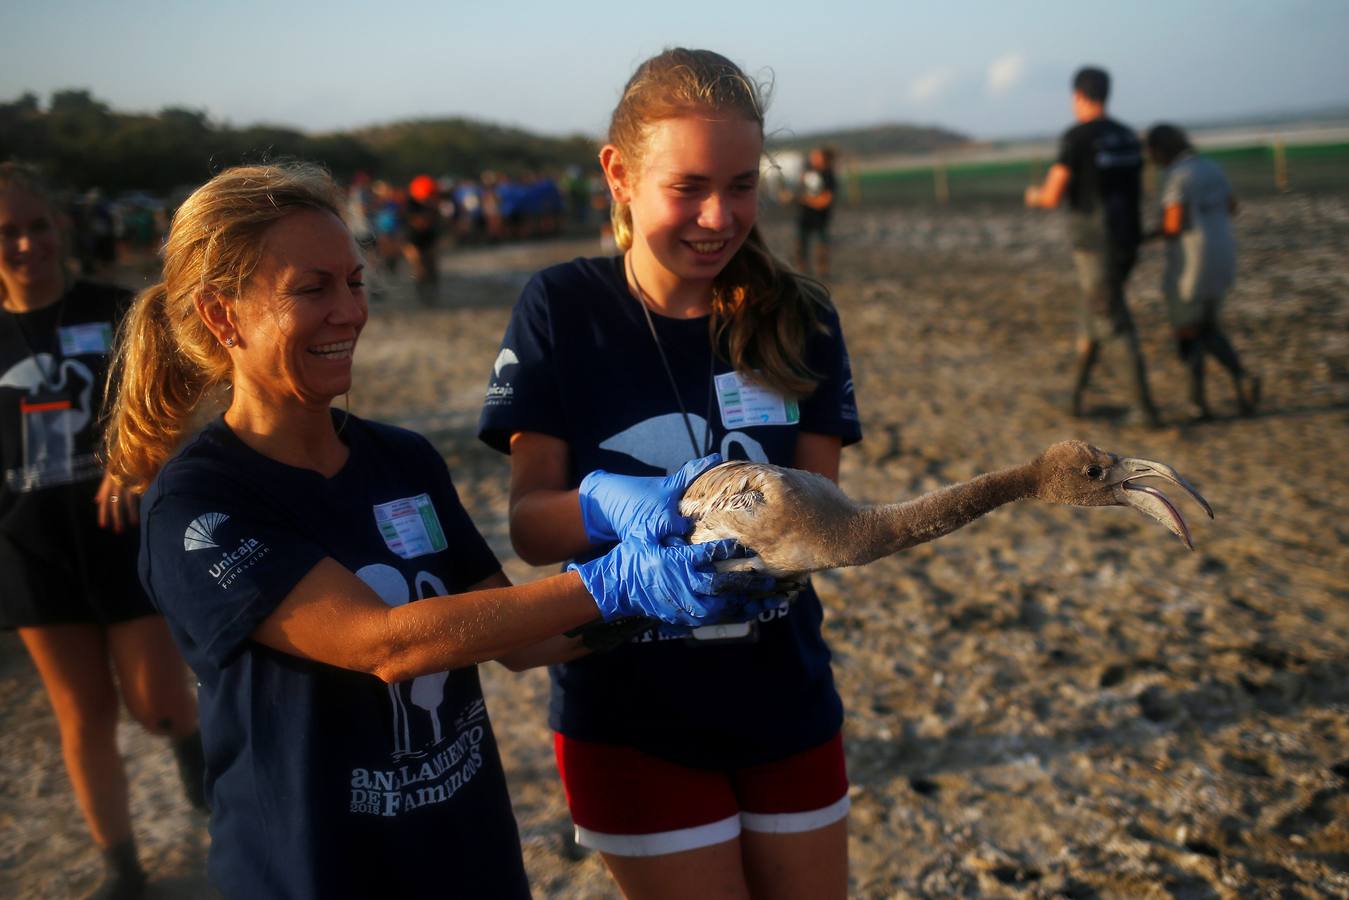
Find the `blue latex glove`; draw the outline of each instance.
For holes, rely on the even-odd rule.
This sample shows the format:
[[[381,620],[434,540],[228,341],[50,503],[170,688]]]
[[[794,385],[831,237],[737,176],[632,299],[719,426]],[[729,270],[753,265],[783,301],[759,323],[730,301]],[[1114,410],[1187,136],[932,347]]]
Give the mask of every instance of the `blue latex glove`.
[[[690,529],[690,522],[678,513],[678,504],[688,486],[703,472],[722,461],[720,454],[714,454],[687,462],[674,474],[666,477],[618,475],[601,470],[592,471],[583,478],[578,490],[579,502],[586,534],[592,544],[603,544],[624,540],[644,528],[659,534],[686,535]]]
[[[713,563],[744,553],[733,538],[701,544],[662,546],[650,531],[619,543],[604,556],[584,563],[572,563],[566,568],[577,571],[605,621],[637,616],[651,618],[678,625],[701,625],[718,621],[723,614],[776,605],[778,597],[749,600],[740,592],[770,592],[777,582],[771,577],[752,572],[717,572]]]

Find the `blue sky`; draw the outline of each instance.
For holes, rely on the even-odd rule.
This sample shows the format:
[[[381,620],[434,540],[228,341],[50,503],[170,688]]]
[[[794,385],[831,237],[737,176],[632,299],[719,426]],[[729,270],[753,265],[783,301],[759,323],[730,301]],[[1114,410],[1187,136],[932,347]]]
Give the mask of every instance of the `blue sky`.
[[[1190,123],[1221,117],[1349,104],[1349,3],[1344,0],[1171,0],[1167,2],[998,2],[994,0],[637,4],[542,2],[337,2],[236,0],[210,6],[149,0],[100,3],[65,0],[19,0],[7,6],[0,29],[0,99],[81,86],[121,110],[154,111],[169,104],[205,110],[214,118],[237,125],[265,122],[321,131],[420,116],[465,115],[551,133],[601,133],[623,82],[641,59],[669,45],[709,46],[775,82],[769,127],[797,132],[891,121],[946,125],[983,138],[1054,133],[1068,123],[1067,81],[1081,62],[1104,64],[1115,76],[1114,115],[1139,126],[1164,118]]]

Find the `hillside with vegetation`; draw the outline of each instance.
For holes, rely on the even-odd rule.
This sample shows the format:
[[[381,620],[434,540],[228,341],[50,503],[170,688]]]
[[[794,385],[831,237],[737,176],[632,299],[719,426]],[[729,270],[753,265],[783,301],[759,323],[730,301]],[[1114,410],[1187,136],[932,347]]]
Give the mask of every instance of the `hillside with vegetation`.
[[[420,173],[471,177],[489,169],[513,176],[594,164],[598,140],[588,135],[548,136],[505,125],[458,117],[413,119],[346,131],[313,134],[285,126],[262,124],[236,126],[211,119],[204,111],[170,106],[156,113],[120,112],[85,89],[55,91],[45,103],[32,92],[0,104],[0,159],[19,159],[39,164],[59,183],[80,190],[95,187],[114,192],[132,190],[165,192],[200,183],[224,167],[244,162],[297,158],[319,161],[343,179],[360,170],[400,182]],[[823,143],[854,159],[935,151],[967,143],[967,136],[940,127],[890,124],[861,128],[802,133],[779,132],[769,136],[771,150],[804,150]]]
[[[513,127],[457,117],[453,118],[411,120],[365,128],[349,134],[378,158],[378,171],[391,176],[407,176],[421,172],[468,175],[491,169],[515,176],[538,170],[556,170],[569,165],[588,165],[594,162],[598,147],[596,139],[579,134],[561,138],[541,135]]]
[[[311,134],[292,128],[262,124],[239,127],[211,120],[203,111],[171,106],[153,114],[118,112],[86,90],[55,91],[45,105],[31,92],[11,101],[0,101],[0,160],[17,159],[39,164],[60,184],[81,189],[96,187],[109,191],[141,190],[163,192],[200,183],[224,167],[244,162],[296,158],[321,162],[342,179],[362,170],[390,179],[405,180],[416,174],[473,175],[489,169],[512,175],[589,163],[595,158],[595,140],[583,136],[551,137],[499,125],[459,118],[413,120],[351,131]]]
[[[779,132],[769,136],[768,146],[771,151],[795,150],[804,151],[816,146],[831,146],[840,154],[857,159],[932,152],[947,149],[968,143],[970,139],[967,135],[937,126],[923,126],[894,123],[847,129],[839,129],[805,133]]]

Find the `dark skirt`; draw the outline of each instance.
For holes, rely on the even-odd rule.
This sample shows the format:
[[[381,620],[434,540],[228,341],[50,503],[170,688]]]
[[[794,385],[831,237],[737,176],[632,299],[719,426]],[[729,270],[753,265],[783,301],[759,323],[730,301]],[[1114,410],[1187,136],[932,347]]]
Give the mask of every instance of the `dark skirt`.
[[[9,629],[34,626],[83,623],[109,625],[157,613],[145,594],[138,579],[136,564],[140,536],[138,528],[127,529],[120,536],[97,526],[93,486],[71,485],[50,492],[55,495],[44,499],[64,506],[69,514],[69,524],[58,542],[28,534],[0,532],[0,628]]]

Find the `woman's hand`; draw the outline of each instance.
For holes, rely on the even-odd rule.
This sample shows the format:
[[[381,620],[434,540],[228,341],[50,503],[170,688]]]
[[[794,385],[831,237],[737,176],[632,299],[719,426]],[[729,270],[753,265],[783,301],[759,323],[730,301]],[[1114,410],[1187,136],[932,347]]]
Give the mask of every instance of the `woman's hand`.
[[[696,626],[718,622],[728,615],[751,617],[778,604],[783,599],[770,593],[777,587],[775,578],[753,572],[718,572],[715,563],[745,554],[733,538],[700,544],[662,545],[658,534],[651,532],[621,542],[604,556],[581,564],[571,563],[567,569],[577,572],[606,622],[629,617],[653,618],[674,625]]]
[[[715,453],[686,463],[674,474],[663,478],[619,475],[599,470],[592,471],[582,480],[577,494],[587,538],[594,544],[604,544],[623,540],[644,530],[681,536],[689,532],[691,525],[678,511],[679,502],[688,486],[702,473],[722,461],[721,455]]]
[[[137,526],[139,522],[139,495],[123,488],[110,474],[105,474],[93,500],[97,507],[97,523],[100,528],[110,529],[120,535],[128,528]]]

